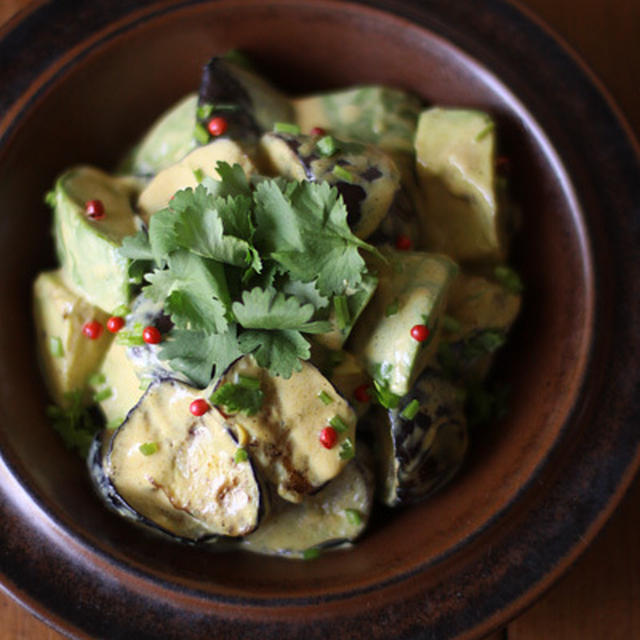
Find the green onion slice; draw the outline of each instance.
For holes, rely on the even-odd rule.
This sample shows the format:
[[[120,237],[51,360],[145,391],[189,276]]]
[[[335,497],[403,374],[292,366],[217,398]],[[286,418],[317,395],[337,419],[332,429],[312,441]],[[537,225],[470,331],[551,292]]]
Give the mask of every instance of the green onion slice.
[[[140,445],[139,450],[143,455],[148,456],[153,454],[157,452],[158,448],[157,442],[148,442]]]
[[[274,132],[279,133],[284,133],[294,135],[300,135],[300,128],[297,124],[281,122],[275,122],[273,128]]]
[[[346,518],[349,523],[357,526],[362,524],[362,514],[358,510],[350,508],[345,509],[345,514]]]
[[[326,405],[330,404],[334,401],[333,400],[330,395],[323,390],[318,394],[318,398]]]
[[[341,180],[348,182],[353,182],[354,180],[353,174],[339,165],[335,165],[332,172],[335,177]]]
[[[344,433],[348,430],[348,426],[340,416],[335,415],[329,420],[329,424],[339,433]]]
[[[407,405],[400,414],[402,418],[409,420],[414,419],[420,409],[420,405],[418,399],[412,399]]]
[[[64,350],[63,346],[62,341],[59,337],[55,336],[51,336],[49,339],[49,348],[50,354],[54,357],[64,357]]]

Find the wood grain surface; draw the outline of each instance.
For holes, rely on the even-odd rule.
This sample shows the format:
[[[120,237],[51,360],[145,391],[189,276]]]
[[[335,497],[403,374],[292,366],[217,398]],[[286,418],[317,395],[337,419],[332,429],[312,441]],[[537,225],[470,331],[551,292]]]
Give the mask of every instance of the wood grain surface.
[[[571,570],[537,603],[503,629],[491,635],[487,640],[629,640],[640,638],[640,479],[637,479],[628,495],[604,530]],[[637,86],[640,75],[640,0],[521,0],[520,4],[549,25],[577,52],[607,87],[638,137],[640,133],[640,91]],[[56,640],[63,637],[23,609],[8,596],[0,593],[0,640]],[[27,4],[27,0],[0,0],[0,26]]]

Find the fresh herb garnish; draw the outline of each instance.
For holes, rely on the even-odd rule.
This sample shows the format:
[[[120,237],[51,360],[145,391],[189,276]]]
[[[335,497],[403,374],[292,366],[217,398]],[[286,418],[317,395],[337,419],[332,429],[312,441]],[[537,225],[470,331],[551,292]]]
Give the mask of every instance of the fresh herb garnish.
[[[107,387],[96,392],[93,396],[93,401],[97,403],[101,402],[111,397],[113,394],[111,387]]]
[[[158,448],[158,444],[155,442],[148,442],[140,445],[139,448],[140,453],[145,456],[150,456],[157,452]]]
[[[413,420],[417,414],[420,408],[420,404],[418,400],[414,398],[407,404],[400,414],[401,417],[408,420]]]
[[[494,268],[494,275],[497,281],[510,292],[514,294],[518,294],[522,293],[524,286],[520,277],[516,271],[509,267],[502,265]]]
[[[274,132],[279,133],[283,133],[293,135],[300,135],[300,128],[297,124],[282,122],[275,122],[273,128]]]
[[[338,150],[338,145],[336,139],[331,136],[325,136],[316,141],[316,147],[320,154],[326,157],[329,157],[335,154]]]
[[[327,405],[332,404],[333,400],[330,395],[323,390],[318,394],[318,398],[323,402],[323,404]]]
[[[211,404],[224,407],[225,411],[232,414],[242,412],[249,416],[253,415],[261,409],[264,398],[263,392],[258,388],[250,388],[241,384],[236,384],[228,382],[220,386],[210,397]]]
[[[234,457],[234,461],[235,463],[239,463],[244,462],[248,460],[248,453],[246,449],[242,447],[240,447],[236,449]]]
[[[335,177],[339,179],[350,183],[353,182],[354,178],[351,172],[350,172],[343,167],[339,165],[335,165],[332,172]]]
[[[51,405],[47,408],[47,414],[50,419],[55,430],[59,433],[67,447],[76,450],[82,457],[86,456],[94,436],[101,426],[88,407],[84,406],[83,399],[83,394],[79,389],[65,393],[65,399],[68,403],[66,407]]]
[[[62,341],[59,337],[55,336],[50,336],[49,341],[49,348],[50,354],[54,357],[60,358],[64,356],[64,350],[63,346]]]
[[[340,416],[335,415],[329,420],[329,424],[339,433],[344,433],[348,431],[348,426]]]
[[[377,400],[380,405],[387,409],[393,409],[397,407],[402,397],[390,391],[388,382],[383,383],[374,379],[373,382],[375,395]]]
[[[352,459],[355,455],[355,448],[351,439],[347,437],[343,442],[340,449],[339,455],[340,459],[344,460],[348,460]]]
[[[351,508],[347,508],[345,511],[345,515],[347,520],[350,524],[358,526],[362,524],[362,516],[361,512],[355,509]]]
[[[175,326],[164,338],[159,356],[198,385],[206,386],[212,378],[220,376],[232,360],[244,354],[253,354],[259,366],[268,368],[271,374],[288,378],[310,355],[310,346],[303,334],[330,332],[326,309],[336,299],[360,288],[369,276],[359,249],[376,250],[352,234],[347,223],[347,209],[338,191],[327,183],[288,182],[280,178],[256,180],[255,188],[249,183],[241,167],[220,162],[216,168],[220,181],[206,175],[197,187],[176,192],[168,207],[152,215],[148,230],[124,239],[120,252],[133,261],[132,270],[146,270],[143,294],[161,304]],[[143,344],[136,327],[120,330],[116,341],[129,347]]]

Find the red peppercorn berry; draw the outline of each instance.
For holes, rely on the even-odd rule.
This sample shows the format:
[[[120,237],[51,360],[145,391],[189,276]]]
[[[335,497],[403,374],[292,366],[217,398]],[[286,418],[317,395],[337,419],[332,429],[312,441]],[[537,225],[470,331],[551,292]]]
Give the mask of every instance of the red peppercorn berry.
[[[399,235],[396,240],[396,248],[402,251],[406,251],[410,250],[412,246],[412,242],[409,236],[405,235]]]
[[[92,220],[102,220],[105,216],[105,209],[103,204],[101,200],[90,200],[85,203],[85,215]]]
[[[94,340],[98,339],[102,335],[103,329],[103,325],[99,322],[94,320],[87,322],[83,325],[82,330],[83,335],[89,339]]]
[[[428,337],[430,333],[429,328],[425,325],[414,325],[411,329],[410,333],[413,338],[419,342],[424,342]]]
[[[193,415],[198,417],[203,415],[210,409],[210,405],[206,400],[202,398],[198,398],[190,403],[189,410]]]
[[[219,136],[225,133],[228,127],[228,123],[226,119],[222,117],[217,116],[212,118],[208,121],[207,128],[210,134],[215,137]]]
[[[322,429],[320,433],[319,438],[320,442],[325,448],[330,449],[336,444],[338,437],[336,430],[332,426],[327,426]]]
[[[162,341],[162,336],[160,332],[156,327],[152,326],[148,326],[143,329],[142,337],[144,341],[149,344],[157,344]]]
[[[359,386],[354,390],[354,396],[358,402],[362,403],[366,403],[370,402],[369,385],[363,384]]]
[[[326,131],[324,128],[320,127],[313,127],[310,131],[310,135],[313,136],[322,136],[326,135]]]
[[[125,323],[124,318],[117,316],[111,316],[107,321],[106,326],[109,332],[116,333],[122,329]]]

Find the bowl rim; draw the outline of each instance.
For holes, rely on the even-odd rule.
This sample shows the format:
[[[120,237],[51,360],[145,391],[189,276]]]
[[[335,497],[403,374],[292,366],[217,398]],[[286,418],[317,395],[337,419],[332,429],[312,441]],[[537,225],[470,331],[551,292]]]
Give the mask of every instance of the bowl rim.
[[[519,25],[523,42],[513,46],[521,56],[528,46],[531,51],[542,50],[541,43],[549,47],[565,73],[574,72],[573,84],[584,89],[589,95],[585,111],[601,122],[600,138],[610,136],[609,144],[619,153],[618,164],[622,173],[640,177],[640,150],[628,125],[602,85],[566,45],[527,10],[512,2],[489,0],[483,10],[496,20]],[[527,606],[570,566],[593,538],[617,505],[640,465],[640,437],[632,437],[626,430],[618,437],[633,445],[630,451],[609,461],[611,486],[599,496],[599,509],[594,504],[580,532],[565,549],[554,549],[556,564],[543,577],[532,581],[531,586],[496,617],[486,616],[483,634]],[[58,545],[63,541],[89,562],[101,563],[104,559],[88,553],[81,540],[69,534],[64,527],[43,505],[37,505],[33,494],[19,482],[19,470],[3,459],[0,468],[0,496],[9,498],[5,514],[36,526],[39,540],[47,527],[52,527]],[[120,13],[118,21],[106,24],[97,9],[91,16],[97,26],[86,39],[78,35],[71,49],[62,48],[64,70],[103,39],[113,38],[119,28],[135,28],[136,20],[152,19],[159,13],[207,3],[203,0],[176,3],[145,1],[127,9],[124,2],[111,3]],[[6,84],[0,111],[6,114],[0,124],[0,148],[10,139],[12,130],[27,113],[40,93],[56,76],[50,74],[51,60],[43,61],[40,68],[24,69],[28,82]],[[310,0],[308,4],[356,7],[361,10],[378,11],[399,16],[430,31],[434,28],[433,14],[441,11],[443,16],[450,16],[454,9],[446,10],[446,1],[438,0],[429,11],[410,0],[344,2],[329,0]],[[44,19],[64,15],[65,8],[60,5],[47,6],[41,1],[9,23],[8,29],[0,34],[0,55],[18,40],[43,33]],[[63,633],[81,631],[72,622],[56,616],[43,602],[47,598],[34,598],[25,586],[9,580],[3,571],[1,585],[39,617],[45,618]],[[493,71],[487,60],[496,62],[490,54],[474,49],[475,39],[443,17],[438,33],[449,40]],[[621,272],[599,277],[599,290],[608,282],[616,282],[617,288],[624,286]],[[629,403],[626,422],[630,425],[640,414],[637,402],[634,406]],[[627,250],[614,257],[615,266],[628,265],[630,257]],[[624,325],[627,335],[633,319],[630,313],[626,319],[615,318],[615,326]],[[457,16],[468,20],[474,4],[469,0]],[[568,480],[555,487],[556,493],[573,491]],[[459,627],[456,637],[465,637],[472,631]],[[29,534],[24,526],[16,525],[14,533]],[[634,194],[629,194],[630,212],[634,215]],[[595,185],[600,193],[603,185]],[[245,0],[245,5],[255,0]],[[502,73],[495,73],[502,80]]]

